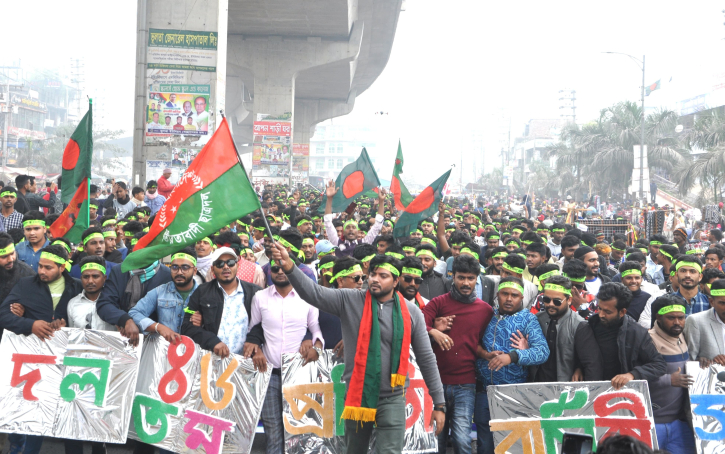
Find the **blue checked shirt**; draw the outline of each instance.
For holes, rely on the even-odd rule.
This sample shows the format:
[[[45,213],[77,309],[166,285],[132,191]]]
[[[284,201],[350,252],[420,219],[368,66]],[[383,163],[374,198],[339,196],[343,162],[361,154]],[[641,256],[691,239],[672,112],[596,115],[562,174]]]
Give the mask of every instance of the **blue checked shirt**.
[[[6,217],[0,213],[0,217],[2,217],[2,222],[4,225],[6,231],[13,229],[22,228],[23,214],[17,211],[13,211],[8,217]]]
[[[710,303],[708,297],[704,294],[698,291],[698,293],[690,300],[688,300],[678,291],[673,294],[681,297],[687,301],[686,311],[686,315],[690,315],[705,311],[711,308]]]

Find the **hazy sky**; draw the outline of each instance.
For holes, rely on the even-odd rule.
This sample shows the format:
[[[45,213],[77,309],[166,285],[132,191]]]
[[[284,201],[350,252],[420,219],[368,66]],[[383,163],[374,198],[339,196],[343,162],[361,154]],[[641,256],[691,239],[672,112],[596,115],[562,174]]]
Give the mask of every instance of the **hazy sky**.
[[[487,160],[498,162],[501,112],[511,117],[512,138],[522,133],[524,123],[532,118],[559,118],[558,90],[568,87],[577,91],[577,122],[595,119],[600,109],[624,99],[639,100],[641,70],[627,57],[600,53],[606,51],[629,53],[638,57],[646,53],[647,84],[663,79],[663,89],[646,98],[647,105],[667,105],[711,90],[713,73],[725,73],[725,31],[722,2],[703,0],[694,2],[614,0],[603,4],[577,1],[520,1],[516,2],[408,0],[400,18],[390,61],[380,77],[369,90],[358,97],[353,114],[333,121],[371,124],[381,130],[380,146],[389,143],[392,162],[398,137],[402,140],[406,158],[406,174],[431,181],[458,159],[474,132],[483,133],[487,147]],[[105,123],[110,127],[132,130],[136,8],[136,0],[123,0],[114,4],[84,0],[56,1],[40,0],[3,4],[4,17],[14,18],[2,25],[6,40],[0,65],[21,57],[25,67],[67,68],[71,58],[84,58],[87,93],[105,102]],[[390,114],[382,117],[372,113],[383,110]],[[379,170],[387,173],[393,162]],[[480,169],[482,157],[475,158]],[[468,165],[474,160],[466,155]]]

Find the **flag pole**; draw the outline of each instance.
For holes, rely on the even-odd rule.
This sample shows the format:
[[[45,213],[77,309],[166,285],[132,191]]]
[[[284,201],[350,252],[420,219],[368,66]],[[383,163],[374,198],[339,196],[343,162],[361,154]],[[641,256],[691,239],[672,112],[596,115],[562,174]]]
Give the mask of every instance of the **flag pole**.
[[[230,129],[230,136],[232,140],[233,145],[235,149],[235,153],[239,164],[246,176],[247,175],[246,170],[241,160],[235,140]],[[269,238],[274,241],[273,235],[270,227],[266,219],[266,215],[265,215],[261,206],[261,202],[259,202],[260,211],[262,214],[262,218],[264,222],[266,228],[269,234]],[[220,110],[220,114],[225,121],[226,118],[223,110]]]

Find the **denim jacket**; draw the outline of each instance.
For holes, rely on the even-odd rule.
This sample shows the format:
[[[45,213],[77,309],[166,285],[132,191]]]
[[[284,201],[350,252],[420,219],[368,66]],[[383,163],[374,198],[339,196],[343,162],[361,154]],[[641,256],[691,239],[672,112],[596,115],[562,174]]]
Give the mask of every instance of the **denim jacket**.
[[[156,311],[159,323],[171,329],[179,334],[184,317],[184,309],[187,307],[189,299],[198,286],[195,280],[191,291],[185,301],[176,289],[174,282],[172,281],[150,290],[147,295],[140,299],[134,307],[129,311],[129,315],[143,332],[151,325],[156,322],[149,317]]]

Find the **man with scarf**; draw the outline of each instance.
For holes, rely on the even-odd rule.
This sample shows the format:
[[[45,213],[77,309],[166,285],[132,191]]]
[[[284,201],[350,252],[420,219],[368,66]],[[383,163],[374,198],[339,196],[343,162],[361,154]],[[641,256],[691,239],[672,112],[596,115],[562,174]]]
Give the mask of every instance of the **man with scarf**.
[[[197,275],[194,277],[198,284],[203,283],[207,281],[207,277],[212,265],[212,254],[215,248],[213,241],[208,236],[196,242],[195,249],[197,257]]]
[[[328,184],[326,191],[327,199],[325,209],[324,222],[328,239],[332,244],[338,248],[335,254],[339,257],[344,256],[351,256],[356,246],[362,243],[372,244],[375,239],[380,233],[384,219],[385,196],[387,191],[380,189],[378,200],[378,211],[375,219],[375,223],[362,240],[358,240],[358,223],[353,219],[347,220],[343,225],[342,234],[344,238],[340,238],[333,224],[332,205],[332,201],[339,188],[335,188],[335,182],[331,180]]]
[[[313,306],[340,317],[343,328],[345,367],[343,379],[349,385],[342,418],[347,420],[345,434],[348,454],[367,453],[372,429],[376,427],[377,452],[381,454],[399,454],[403,450],[406,414],[405,394],[410,348],[412,348],[424,380],[434,403],[434,408],[431,417],[436,423],[436,436],[443,429],[446,408],[441,382],[422,313],[395,290],[399,282],[401,266],[400,261],[390,256],[377,256],[371,260],[369,267],[369,289],[327,289],[312,282],[295,266],[283,244],[275,243],[273,247],[273,260],[281,266],[301,298]]]
[[[466,454],[471,453],[470,430],[470,423],[473,417],[476,393],[476,353],[478,345],[493,315],[492,307],[476,296],[475,286],[480,273],[480,264],[473,255],[461,254],[453,260],[453,284],[449,293],[434,298],[422,309],[429,335],[437,343],[433,346],[444,391],[447,410],[446,425],[438,440],[439,454],[445,454],[449,427],[454,448],[457,453]],[[454,316],[458,319],[445,334],[433,327],[437,318]],[[408,268],[403,268],[404,273]]]
[[[166,197],[157,192],[158,186],[157,181],[151,180],[146,184],[146,193],[144,199],[144,201],[151,210],[151,214],[154,214],[162,207],[166,200]]]
[[[0,233],[0,303],[4,300],[18,281],[24,277],[30,277],[36,274],[34,270],[28,265],[18,259],[15,250],[13,239],[8,233]],[[0,330],[0,337],[2,334],[2,330]]]

